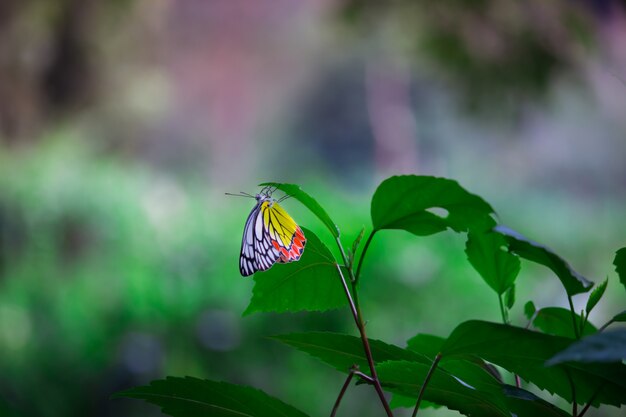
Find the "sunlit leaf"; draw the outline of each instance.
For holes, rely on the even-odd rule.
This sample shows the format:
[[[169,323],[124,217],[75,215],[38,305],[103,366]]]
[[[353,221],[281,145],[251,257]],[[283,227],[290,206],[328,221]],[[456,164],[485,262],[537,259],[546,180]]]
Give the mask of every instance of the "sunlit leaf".
[[[616,253],[613,264],[619,277],[620,281],[626,289],[626,247],[623,248],[619,249]]]
[[[463,357],[470,355],[475,355],[487,361],[500,366],[543,389],[560,396],[570,402],[572,401],[572,392],[569,379],[576,385],[576,398],[578,403],[588,402],[600,387],[602,388],[591,403],[596,406],[602,403],[618,406],[626,403],[626,366],[620,363],[607,364],[567,363],[559,364],[553,367],[545,367],[545,362],[574,343],[572,339],[540,333],[512,326],[479,321],[468,321],[458,326],[449,337],[443,347],[442,365],[445,366],[446,358]]]
[[[268,182],[260,184],[260,186],[270,186],[275,187],[299,201],[321,220],[324,224],[335,237],[339,237],[340,232],[338,228],[324,209],[316,200],[303,190],[297,184],[280,183]]]
[[[608,282],[608,277],[604,282],[597,286],[591,293],[587,302],[586,307],[586,312],[588,316],[589,314],[602,297],[606,289]]]
[[[174,417],[276,417],[307,417],[304,413],[285,403],[257,389],[249,387],[188,377],[183,378],[169,377],[164,380],[153,380],[150,385],[134,388],[115,394],[115,397],[124,397],[141,399],[161,407],[162,412]]]
[[[267,271],[255,273],[254,278],[255,284],[251,301],[244,313],[246,315],[257,311],[268,312],[303,311],[322,311],[347,306],[347,299],[340,280],[334,258],[329,250],[312,231],[303,228],[307,241],[304,253],[299,261],[283,264],[277,264]]]
[[[626,359],[626,329],[619,329],[595,334],[588,336],[573,344],[547,361],[546,365],[553,365],[568,361],[587,362],[619,362]]]
[[[371,214],[374,230],[391,229],[401,229],[420,236],[430,235],[445,230],[449,227],[456,231],[465,231],[474,226],[480,226],[486,228],[494,223],[491,216],[494,212],[490,205],[478,196],[468,192],[455,181],[443,178],[424,176],[407,175],[390,177],[380,184],[373,197],[371,207]],[[447,213],[442,215],[436,211],[442,209]]]
[[[545,266],[552,270],[560,280],[570,296],[589,291],[594,284],[571,268],[569,264],[550,249],[536,242],[533,242],[517,232],[504,226],[499,225],[493,229],[505,237],[511,251],[523,258]]]
[[[576,338],[576,333],[574,330],[574,322],[572,318],[572,314],[570,310],[558,307],[548,307],[539,309],[533,321],[533,325],[545,333],[560,336],[571,338]],[[582,331],[582,335],[589,335],[598,332],[594,325],[587,321]],[[575,314],[574,317],[576,327],[580,330],[582,319],[580,315]]]
[[[501,295],[512,286],[520,270],[520,261],[518,257],[508,251],[506,239],[500,234],[490,231],[469,231],[465,251],[470,262],[486,283],[496,292]]]

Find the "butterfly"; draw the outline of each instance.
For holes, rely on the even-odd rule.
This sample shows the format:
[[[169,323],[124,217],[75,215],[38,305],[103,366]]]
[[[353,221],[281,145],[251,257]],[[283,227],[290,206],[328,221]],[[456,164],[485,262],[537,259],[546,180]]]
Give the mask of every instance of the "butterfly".
[[[279,204],[279,203],[290,196],[285,196],[278,200],[274,199],[271,194],[277,189],[267,186],[254,196],[243,192],[231,195],[251,197],[256,199],[256,203],[246,221],[243,234],[239,264],[241,276],[248,276],[258,271],[266,271],[276,263],[287,263],[299,260],[304,250],[306,240],[302,230],[293,219]]]

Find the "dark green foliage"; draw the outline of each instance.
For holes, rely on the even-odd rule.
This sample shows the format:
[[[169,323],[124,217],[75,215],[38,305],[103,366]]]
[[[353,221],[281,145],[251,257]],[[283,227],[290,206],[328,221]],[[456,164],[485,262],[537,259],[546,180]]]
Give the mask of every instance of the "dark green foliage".
[[[531,300],[524,305],[524,314],[534,330],[510,325],[509,313],[515,304],[516,278],[520,270],[520,257],[548,267],[562,283],[568,297],[589,291],[593,284],[570,267],[568,263],[548,248],[496,223],[494,210],[481,198],[464,190],[456,181],[426,176],[397,176],[385,180],[376,190],[371,203],[372,231],[365,245],[360,245],[363,229],[348,251],[344,250],[337,228],[323,208],[295,184],[268,183],[299,200],[319,218],[336,238],[342,258],[339,262],[312,231],[303,228],[309,243],[299,262],[275,265],[268,271],[255,274],[253,296],[245,314],[260,311],[286,312],[324,310],[348,306],[360,336],[326,332],[291,333],[272,338],[312,356],[376,391],[387,416],[392,417],[391,407],[414,407],[420,397],[419,408],[444,406],[468,416],[504,417],[567,416],[566,412],[524,389],[506,384],[499,367],[571,403],[599,406],[605,404],[620,406],[626,403],[626,331],[601,332],[615,321],[626,321],[626,311],[617,315],[599,330],[588,321],[588,315],[601,300],[607,285],[606,280],[591,292],[583,315],[558,307],[537,308]],[[365,256],[373,234],[384,229],[405,230],[417,236],[427,236],[449,229],[467,235],[465,252],[470,263],[493,290],[499,302],[502,324],[471,320],[458,325],[447,338],[421,333],[408,340],[406,348],[365,337],[365,324],[358,300],[358,287],[353,262],[359,250],[359,266]],[[147,400],[162,407],[163,411],[173,416],[304,416],[301,412],[253,388],[189,378],[168,378],[148,386],[131,389],[117,395]],[[625,275],[625,250],[621,248],[614,261],[622,283]],[[385,398],[383,390],[394,394],[390,405]]]
[[[468,321],[457,327],[452,333],[443,347],[444,359],[459,356],[474,355],[502,367],[528,381],[571,402],[572,396],[570,380],[575,384],[577,395],[576,399],[579,404],[590,400],[596,394],[594,404],[604,403],[618,406],[626,402],[626,365],[620,364],[609,365],[599,364],[584,365],[573,363],[561,364],[554,368],[546,368],[545,363],[554,356],[571,345],[574,341],[568,338],[544,334],[511,326],[479,321]],[[602,391],[596,395],[598,387],[602,387]]]
[[[553,365],[565,362],[573,361],[580,362],[618,362],[626,360],[626,329],[621,329],[590,335],[571,345],[565,350],[557,354],[547,362],[547,365]]]
[[[494,229],[505,237],[511,251],[523,258],[550,268],[561,281],[569,296],[586,292],[590,290],[593,284],[580,274],[571,268],[569,264],[550,249],[543,245],[532,241],[515,231],[504,226],[498,226]]]
[[[538,310],[533,322],[533,326],[539,329],[544,333],[572,338],[576,338],[576,332],[573,327],[572,312],[563,308],[557,307],[548,307]],[[584,326],[581,333],[583,336],[595,333],[598,330],[590,323],[582,319],[579,314],[574,315],[577,328],[580,329],[584,321]]]
[[[502,235],[491,231],[472,232],[468,233],[468,239],[466,245],[466,253],[469,261],[489,286],[500,295],[501,295],[511,288],[519,272],[521,266],[519,258],[515,255],[509,252],[506,247],[507,243]],[[511,306],[514,301],[514,295],[510,300]]]
[[[251,301],[244,314],[248,314],[258,311],[268,312],[273,310],[277,312],[311,310],[322,311],[346,306],[346,297],[342,290],[341,283],[337,275],[337,264],[329,250],[312,231],[302,228],[307,239],[306,249],[299,261],[286,264],[277,264],[267,271],[253,275],[255,284]]]
[[[616,253],[613,264],[615,267],[615,269],[618,274],[620,281],[626,289],[626,247],[623,248],[619,249]]]
[[[437,336],[426,334],[419,334],[408,340],[407,344],[407,348],[414,351],[419,352],[427,356],[432,360],[441,350],[441,348],[445,342],[445,338]]]
[[[604,294],[608,283],[608,278],[595,288],[591,293],[587,302],[585,310],[587,315],[590,313],[600,300]]]
[[[341,372],[348,372],[353,365],[357,365],[364,373],[369,373],[367,361],[363,351],[361,340],[357,337],[341,334],[325,332],[311,332],[304,333],[274,336],[274,338],[297,349],[307,353],[328,364]],[[424,364],[429,366],[432,361],[422,354],[376,340],[370,340],[373,357],[376,362],[405,360]]]
[[[115,397],[125,397],[141,399],[161,407],[163,412],[175,417],[232,417],[236,416],[261,417],[306,417],[306,415],[293,407],[254,388],[227,383],[204,380],[190,377],[182,378],[168,377],[167,379],[152,381],[149,386],[138,387],[118,393]]]

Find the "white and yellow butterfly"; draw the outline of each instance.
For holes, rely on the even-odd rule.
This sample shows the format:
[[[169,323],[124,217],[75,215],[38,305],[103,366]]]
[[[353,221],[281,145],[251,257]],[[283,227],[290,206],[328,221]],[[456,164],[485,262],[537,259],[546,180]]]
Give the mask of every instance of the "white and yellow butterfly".
[[[287,212],[281,207],[279,203],[290,196],[285,196],[278,200],[273,198],[272,193],[277,189],[267,186],[254,196],[243,192],[239,194],[229,194],[254,198],[257,202],[247,219],[243,234],[239,264],[241,276],[248,276],[258,271],[264,271],[272,267],[276,262],[283,263],[298,261],[303,253],[306,240],[301,229]]]

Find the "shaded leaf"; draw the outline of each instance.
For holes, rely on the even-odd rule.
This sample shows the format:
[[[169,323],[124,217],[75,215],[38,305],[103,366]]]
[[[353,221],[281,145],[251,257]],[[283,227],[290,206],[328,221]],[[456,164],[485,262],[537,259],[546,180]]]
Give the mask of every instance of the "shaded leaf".
[[[430,235],[445,230],[449,227],[456,231],[465,231],[474,226],[486,228],[491,226],[495,223],[491,217],[494,212],[490,205],[478,196],[468,192],[455,181],[443,178],[424,176],[407,175],[391,177],[382,182],[374,193],[371,206],[371,214],[374,230],[391,229],[401,229],[420,236]],[[432,209],[443,209],[447,212],[447,216],[440,216]]]
[[[342,372],[348,372],[353,365],[357,365],[363,373],[369,373],[369,366],[363,350],[363,345],[361,339],[357,337],[338,333],[324,332],[306,332],[275,336],[273,338],[317,358]],[[381,362],[391,360],[406,360],[424,363],[430,365],[431,361],[423,355],[377,340],[369,339],[371,350],[375,362]]]
[[[513,415],[520,417],[524,416],[531,417],[539,416],[544,417],[570,417],[569,413],[538,397],[532,393],[523,389],[508,385],[504,385],[504,391],[506,398],[506,402]]]
[[[486,283],[496,292],[501,295],[512,286],[520,270],[520,261],[518,257],[508,251],[506,239],[501,234],[489,231],[469,231],[465,251],[470,262]]]
[[[533,321],[533,325],[537,328],[546,333],[558,336],[562,336],[574,339],[576,336],[574,329],[574,324],[572,320],[572,314],[570,310],[558,307],[547,307],[539,310],[536,315]],[[594,325],[587,321],[582,332],[582,336],[589,335],[598,332]],[[575,314],[575,322],[578,329],[580,329],[582,320],[581,315]]]
[[[442,369],[436,369],[429,383],[424,392],[424,399],[431,402],[442,405],[450,409],[459,411],[464,415],[509,417],[510,416],[500,384],[485,372],[477,370],[484,373],[483,378],[475,378],[469,381]],[[402,361],[389,361],[381,363],[377,368],[377,372],[384,388],[407,397],[416,399],[423,383],[430,368],[430,364]]]
[[[533,301],[529,301],[525,304],[524,309],[524,314],[528,320],[532,319],[536,311],[537,311]]]
[[[586,307],[586,312],[588,316],[589,314],[602,297],[606,289],[608,282],[608,277],[604,282],[597,286],[591,293],[587,302]]]
[[[443,345],[446,339],[442,337],[428,334],[421,333],[408,340],[407,344],[407,348],[413,351],[418,352],[432,360],[434,360],[435,356],[440,352]]]
[[[306,247],[299,261],[286,264],[277,264],[267,271],[255,273],[254,278],[255,284],[251,301],[244,313],[246,315],[258,311],[268,312],[272,311],[277,312],[311,310],[322,311],[347,306],[347,300],[339,277],[335,260],[329,250],[312,231],[303,228],[307,241]]]
[[[295,184],[281,183],[268,182],[260,184],[260,186],[273,186],[299,201],[320,219],[329,230],[334,237],[339,237],[340,233],[338,228],[327,213],[319,203],[312,197]]]
[[[570,361],[585,362],[618,362],[626,359],[626,329],[619,329],[595,334],[588,336],[573,344],[547,361],[546,365],[550,366],[564,362]]]
[[[416,401],[416,397],[409,397],[394,393],[391,399],[390,404],[390,408],[397,408],[401,407],[408,408],[414,408]],[[437,409],[441,408],[441,405],[433,403],[429,401],[422,400],[420,405],[420,409],[426,409],[428,408]]]
[[[599,387],[603,387],[593,401],[594,406],[604,403],[617,406],[626,403],[626,366],[622,364],[599,364],[563,363],[550,368],[545,367],[545,362],[574,343],[572,339],[540,333],[512,326],[479,321],[468,321],[458,326],[444,344],[442,364],[448,359],[460,356],[475,355],[487,361],[500,366],[543,389],[560,396],[571,403],[572,397],[569,377],[576,384],[577,402],[582,403],[587,401],[592,397]]]
[[[545,266],[552,270],[560,280],[569,296],[589,291],[594,284],[571,268],[569,264],[550,249],[536,242],[532,241],[515,231],[504,226],[500,225],[493,229],[505,237],[511,251],[523,258]]]
[[[151,382],[149,386],[136,387],[116,394],[113,397],[124,397],[141,399],[161,407],[163,413],[176,417],[236,417],[307,417],[304,413],[285,403],[257,389],[249,387],[188,377],[182,378],[168,377],[164,380],[156,380]]]
[[[617,250],[613,263],[613,264],[621,282],[626,289],[626,247]]]

